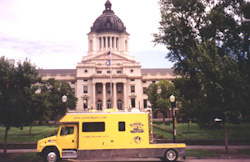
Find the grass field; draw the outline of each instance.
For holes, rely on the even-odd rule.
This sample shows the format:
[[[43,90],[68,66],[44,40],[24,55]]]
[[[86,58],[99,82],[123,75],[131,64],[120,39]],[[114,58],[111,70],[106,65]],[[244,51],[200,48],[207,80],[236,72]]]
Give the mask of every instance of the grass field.
[[[211,158],[215,158],[221,156],[217,153],[215,153],[211,151],[207,150],[186,150],[186,153],[187,157],[191,157],[202,158],[210,157]]]
[[[50,136],[55,135],[58,129],[58,126],[52,126],[33,126],[32,129],[32,133],[29,137],[29,127],[25,127],[21,130],[17,128],[12,127],[9,131],[8,136],[8,143],[13,143],[32,142],[36,142],[40,139]],[[187,123],[178,123],[177,126],[177,134],[176,138],[179,139],[223,139],[223,130],[221,129],[212,130],[206,129],[200,129],[197,124],[193,123],[190,126],[189,132],[188,129]],[[228,132],[227,132],[229,141],[231,139],[250,139],[250,123],[242,123],[240,124],[228,124],[227,127]],[[154,132],[155,133],[159,135],[157,136],[161,136],[166,139],[171,139],[172,137],[172,125],[165,125],[161,123],[155,123]],[[4,139],[4,135],[5,129],[6,128],[0,127],[0,143],[3,143]]]
[[[194,123],[190,124],[190,127],[188,131],[188,124],[186,123],[178,123],[177,126],[177,134],[176,138],[179,139],[222,139],[224,138],[223,129],[212,129],[214,130],[208,129],[200,129],[198,125],[199,124]],[[227,129],[228,139],[250,139],[250,123],[243,123],[239,124],[227,124]],[[172,124],[168,125],[167,125],[160,123],[156,123],[155,122],[153,131],[159,136],[161,136],[164,138],[169,139],[167,138],[172,138]]]
[[[14,143],[31,142],[36,142],[40,139],[50,136],[55,135],[55,134],[58,130],[58,126],[33,126],[31,135],[29,135],[29,127],[23,127],[23,130],[21,130],[18,128],[11,127],[11,128],[8,133],[8,143]],[[5,128],[1,127],[0,128],[0,143],[3,143],[4,139]]]

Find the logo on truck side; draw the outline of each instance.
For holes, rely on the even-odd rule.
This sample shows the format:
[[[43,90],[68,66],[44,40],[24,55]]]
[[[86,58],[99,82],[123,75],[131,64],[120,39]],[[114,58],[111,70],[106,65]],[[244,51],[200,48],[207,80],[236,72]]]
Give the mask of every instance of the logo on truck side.
[[[142,123],[138,122],[134,123],[129,125],[131,126],[133,130],[129,131],[132,133],[143,133],[144,131],[143,127],[144,125]]]
[[[141,143],[141,137],[137,136],[135,137],[134,138],[134,142],[138,144]]]

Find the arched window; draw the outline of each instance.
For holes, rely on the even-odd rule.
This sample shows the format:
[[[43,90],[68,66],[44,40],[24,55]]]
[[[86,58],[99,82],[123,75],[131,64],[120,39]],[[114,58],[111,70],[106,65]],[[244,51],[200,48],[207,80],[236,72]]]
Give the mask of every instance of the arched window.
[[[97,110],[102,110],[102,100],[99,99],[97,102]]]

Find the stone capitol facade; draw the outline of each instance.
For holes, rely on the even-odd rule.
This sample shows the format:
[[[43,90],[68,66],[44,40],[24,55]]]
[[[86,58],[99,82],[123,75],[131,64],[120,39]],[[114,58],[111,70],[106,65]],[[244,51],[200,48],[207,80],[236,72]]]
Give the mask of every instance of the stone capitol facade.
[[[113,12],[111,2],[107,0],[105,4],[105,9],[101,15],[94,22],[88,35],[88,52],[86,56],[83,56],[81,62],[77,64],[76,69],[40,69],[38,70],[44,81],[50,78],[54,78],[59,81],[68,82],[75,93],[75,95],[78,99],[76,111],[87,111],[91,109],[96,110],[103,110],[111,108],[116,108],[120,110],[126,110],[132,108],[137,108],[141,109],[146,108],[150,105],[147,99],[147,96],[145,92],[150,83],[156,83],[164,79],[173,80],[177,77],[173,73],[172,69],[142,69],[140,63],[135,60],[134,56],[131,56],[129,52],[129,35],[126,30],[125,26],[119,17],[115,15],[114,10]]]

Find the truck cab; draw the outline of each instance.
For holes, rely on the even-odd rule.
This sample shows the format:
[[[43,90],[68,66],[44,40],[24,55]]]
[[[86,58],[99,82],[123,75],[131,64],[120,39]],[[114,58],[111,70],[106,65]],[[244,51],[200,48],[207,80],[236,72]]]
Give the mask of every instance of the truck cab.
[[[151,113],[147,112],[91,112],[89,113],[67,113],[60,121],[61,125],[56,136],[51,137],[39,140],[37,146],[37,152],[41,154],[45,161],[56,161],[61,158],[78,159],[100,159],[107,158],[111,159],[122,158],[155,157],[170,161],[175,161],[179,157],[185,158],[185,149],[186,145],[182,143],[153,144],[152,132]]]

